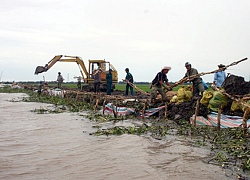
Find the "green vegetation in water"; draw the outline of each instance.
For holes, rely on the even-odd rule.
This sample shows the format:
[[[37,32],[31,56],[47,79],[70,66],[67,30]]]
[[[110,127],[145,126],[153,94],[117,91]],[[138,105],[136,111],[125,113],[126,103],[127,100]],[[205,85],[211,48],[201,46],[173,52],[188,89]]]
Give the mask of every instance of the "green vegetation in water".
[[[73,112],[85,111],[90,109],[90,105],[88,103],[80,101],[75,101],[74,99],[70,99],[62,98],[58,96],[52,96],[44,94],[42,95],[37,95],[39,94],[28,89],[14,88],[12,88],[8,86],[5,87],[1,88],[0,89],[0,93],[25,93],[29,95],[28,97],[23,97],[22,101],[27,102],[39,102],[53,104],[57,107],[61,107],[62,109],[67,108],[68,111]],[[35,110],[38,111],[40,110]],[[62,108],[63,106],[64,108]],[[54,111],[53,113],[55,113]],[[59,110],[58,111],[59,113]],[[51,112],[52,114],[52,111]]]
[[[0,88],[0,93],[26,93],[30,96],[22,100],[25,101],[30,101],[54,104],[58,107],[64,107],[73,112],[87,111],[90,113],[85,117],[96,122],[114,122],[113,127],[104,129],[102,126],[94,126],[98,130],[90,135],[107,135],[105,136],[116,135],[129,134],[151,136],[157,139],[164,139],[168,134],[172,135],[171,130],[176,129],[176,135],[191,138],[192,146],[207,146],[211,147],[211,154],[208,161],[206,162],[220,165],[224,168],[236,167],[237,171],[236,173],[239,180],[244,178],[239,174],[243,171],[249,175],[250,169],[250,145],[249,132],[245,138],[241,127],[237,128],[227,128],[218,130],[216,127],[204,126],[199,126],[195,127],[188,122],[189,121],[180,120],[176,123],[169,123],[169,121],[164,121],[162,117],[151,121],[151,126],[144,123],[140,125],[125,127],[119,126],[115,126],[115,122],[124,120],[130,118],[136,118],[133,116],[123,116],[115,118],[111,115],[102,115],[92,111],[88,111],[92,108],[90,106],[87,102],[79,102],[72,99],[61,98],[57,96],[48,96],[46,95],[38,96],[38,94],[26,89],[13,89],[10,87]],[[34,112],[47,113],[47,109],[38,109]]]
[[[50,114],[51,113],[56,114],[65,112],[67,110],[65,106],[61,106],[63,107],[57,107],[53,109],[49,109],[41,107],[38,109],[31,110],[31,112],[36,112],[38,114]]]

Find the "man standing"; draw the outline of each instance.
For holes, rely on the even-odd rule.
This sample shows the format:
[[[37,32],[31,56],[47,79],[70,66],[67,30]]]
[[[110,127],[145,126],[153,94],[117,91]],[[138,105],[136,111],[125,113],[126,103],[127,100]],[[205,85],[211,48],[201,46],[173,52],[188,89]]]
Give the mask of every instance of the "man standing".
[[[80,76],[76,77],[77,79],[77,87],[78,89],[82,89],[81,86],[81,81],[82,77]]]
[[[215,73],[214,75],[214,79],[213,84],[217,86],[215,87],[221,87],[226,77],[226,74],[224,70],[225,70],[225,65],[221,64],[219,65],[218,66],[221,71]]]
[[[109,69],[109,73],[106,74],[106,81],[107,91],[107,95],[111,95],[112,83],[112,69]]]
[[[161,71],[157,73],[157,74],[153,80],[151,84],[152,91],[151,92],[151,103],[155,103],[155,100],[157,95],[157,91],[161,94],[162,98],[163,103],[164,102],[168,99],[166,99],[166,94],[164,90],[164,89],[171,90],[172,88],[169,82],[168,83],[167,75],[166,75],[171,69],[171,67],[169,66],[164,66]],[[165,81],[166,85],[164,83]]]
[[[193,78],[189,80],[193,83],[193,95],[197,97],[197,95],[198,97],[200,92],[201,97],[204,91],[204,87],[202,83],[202,79],[199,77],[195,77],[197,78]],[[197,75],[198,73],[198,72],[195,68],[191,68],[191,64],[188,62],[187,63],[186,61],[185,66],[187,70],[187,72],[185,74],[184,78],[187,77],[189,78],[190,76]]]
[[[38,95],[41,95],[42,90],[43,86],[43,82],[41,81],[40,80],[38,87]]]
[[[101,82],[100,75],[102,71],[100,68],[96,70],[95,71],[93,75],[94,77],[94,92],[97,94],[99,94],[100,90],[100,86]]]
[[[56,87],[61,88],[61,85],[64,79],[60,72],[58,72],[57,83],[58,81],[58,86]]]
[[[127,97],[128,95],[129,89],[130,87],[130,92],[133,97],[134,95],[133,87],[128,83],[128,82],[133,83],[133,77],[131,73],[129,72],[129,68],[127,68],[125,69],[126,75],[125,80],[122,80],[127,82],[127,83],[126,86],[126,92],[125,93]]]

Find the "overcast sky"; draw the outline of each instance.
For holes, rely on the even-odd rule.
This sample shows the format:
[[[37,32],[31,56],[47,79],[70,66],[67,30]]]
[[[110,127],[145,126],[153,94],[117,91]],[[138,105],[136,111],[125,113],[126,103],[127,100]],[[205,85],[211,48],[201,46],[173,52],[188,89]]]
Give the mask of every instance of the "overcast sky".
[[[128,66],[136,81],[151,81],[164,65],[171,66],[172,70],[168,74],[169,81],[179,81],[184,75],[186,70],[184,64],[188,61],[200,72],[206,72],[218,69],[217,65],[221,63],[226,65],[249,56],[250,52],[250,0],[244,0],[118,0],[0,0],[0,72],[1,81],[38,81],[43,80],[43,75],[47,81],[56,80],[59,70],[67,81],[77,81],[72,77],[80,75],[78,67],[75,63],[58,62],[48,72],[37,75],[33,75],[37,65],[44,65],[56,55],[67,55],[80,56],[87,65],[89,59],[104,59],[111,62],[118,71],[119,80],[124,79],[125,75],[124,69]],[[249,82],[250,72],[250,59],[230,68],[226,72],[244,77]],[[213,75],[207,75],[202,78],[209,83],[213,80]]]

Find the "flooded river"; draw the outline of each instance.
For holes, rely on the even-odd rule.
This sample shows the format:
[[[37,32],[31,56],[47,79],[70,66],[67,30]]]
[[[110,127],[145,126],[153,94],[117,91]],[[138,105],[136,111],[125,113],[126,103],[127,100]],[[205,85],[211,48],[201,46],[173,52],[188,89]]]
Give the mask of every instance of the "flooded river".
[[[71,179],[118,180],[133,180],[146,180],[157,179],[161,180],[172,179],[180,180],[195,179],[211,180],[224,179],[229,179],[220,167],[205,163],[201,160],[210,153],[208,149],[188,146],[186,142],[175,136],[171,136],[166,140],[159,140],[133,135],[109,136],[91,136],[88,134],[97,130],[92,128],[96,123],[83,118],[76,113],[46,114],[38,114],[31,111],[40,108],[49,108],[53,105],[18,101],[18,99],[26,94],[10,94],[0,93],[0,179],[9,180],[16,179],[20,180],[39,179],[54,179],[52,180]]]

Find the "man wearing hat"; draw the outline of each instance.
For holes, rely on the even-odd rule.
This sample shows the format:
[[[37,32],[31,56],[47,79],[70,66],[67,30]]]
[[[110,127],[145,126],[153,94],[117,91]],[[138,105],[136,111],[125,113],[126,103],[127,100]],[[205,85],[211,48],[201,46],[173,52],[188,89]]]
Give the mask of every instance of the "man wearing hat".
[[[214,75],[214,79],[213,84],[217,86],[215,87],[221,87],[226,77],[226,74],[224,70],[225,70],[225,65],[221,64],[218,65],[220,71],[215,73]]]
[[[204,87],[202,83],[202,79],[199,77],[194,78],[189,80],[193,83],[193,95],[197,97],[198,97],[200,93],[201,97],[204,91]],[[198,73],[198,71],[194,68],[192,68],[190,63],[188,61],[187,63],[186,61],[185,66],[187,70],[185,74],[184,78],[187,77],[194,76],[192,75],[197,75]]]
[[[151,94],[151,103],[154,103],[158,92],[160,93],[162,97],[162,101],[164,102],[168,99],[166,99],[166,94],[164,90],[165,89],[170,90],[172,89],[170,83],[168,82],[167,75],[166,75],[171,69],[171,67],[169,66],[164,66],[161,71],[157,73],[157,74],[153,80],[151,84],[152,89]],[[164,83],[165,81],[166,85]]]

